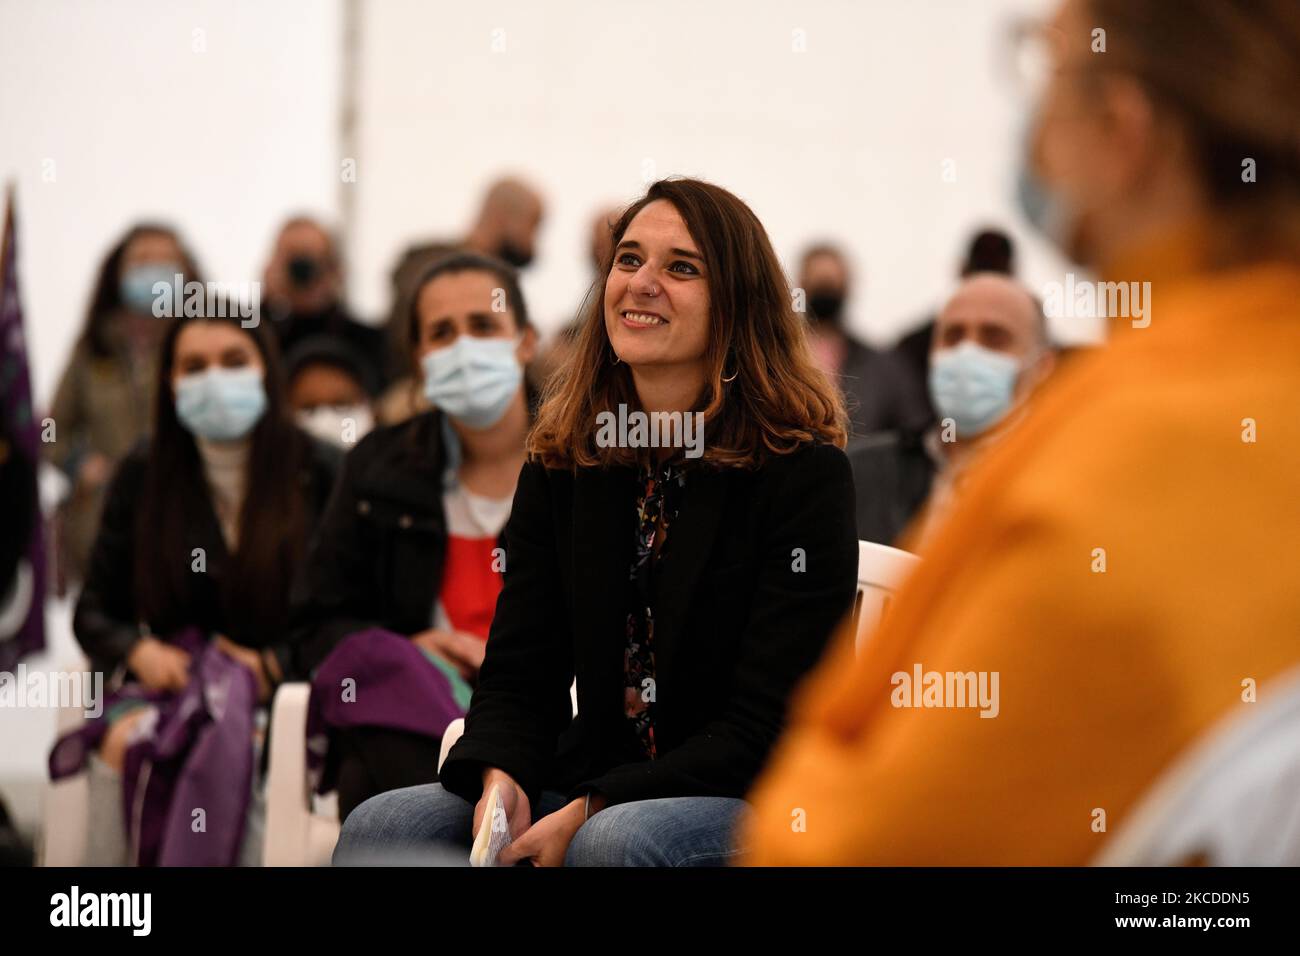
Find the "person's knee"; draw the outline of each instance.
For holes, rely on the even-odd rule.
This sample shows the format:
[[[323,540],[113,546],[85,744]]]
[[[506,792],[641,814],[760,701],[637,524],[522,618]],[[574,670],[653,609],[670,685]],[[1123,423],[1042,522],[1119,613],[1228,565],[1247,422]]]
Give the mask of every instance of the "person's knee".
[[[740,853],[733,841],[736,821],[746,812],[746,805],[739,799],[705,798],[667,798],[617,804],[598,813],[585,822],[570,843],[565,862],[569,866],[670,867],[718,866],[734,862]]]
[[[342,827],[333,857],[335,864],[378,863],[396,855],[407,854],[435,844],[468,844],[473,808],[465,801],[443,790],[440,785],[433,784],[388,791],[369,798],[352,810]]]
[[[657,829],[648,818],[645,812],[634,804],[619,804],[602,810],[585,822],[575,835],[566,853],[565,866],[605,866],[609,867],[646,866],[672,866],[673,862],[666,855],[661,841],[656,837]]]

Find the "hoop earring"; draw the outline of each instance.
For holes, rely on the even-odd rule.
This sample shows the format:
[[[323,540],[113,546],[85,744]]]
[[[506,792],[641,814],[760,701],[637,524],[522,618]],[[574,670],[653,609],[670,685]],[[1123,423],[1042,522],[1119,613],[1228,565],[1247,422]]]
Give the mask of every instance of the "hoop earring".
[[[722,376],[721,381],[725,383],[729,383],[733,381],[737,378],[739,371],[738,362],[736,365],[736,369],[730,377]],[[724,372],[725,370],[725,363],[724,365]]]
[[[612,360],[610,364],[614,366],[620,364],[621,360],[614,351],[611,346],[610,355]]]

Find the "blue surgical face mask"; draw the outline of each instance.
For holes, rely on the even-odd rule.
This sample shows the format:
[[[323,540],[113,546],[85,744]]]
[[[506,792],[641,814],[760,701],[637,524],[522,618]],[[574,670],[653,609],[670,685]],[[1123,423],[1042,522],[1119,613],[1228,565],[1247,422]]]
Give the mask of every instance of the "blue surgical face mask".
[[[154,303],[157,297],[154,291],[155,284],[161,282],[170,287],[174,283],[176,275],[182,272],[181,266],[173,262],[140,264],[125,270],[121,275],[119,285],[119,295],[124,305],[132,311],[144,315],[152,315]]]
[[[959,438],[973,438],[983,433],[1003,419],[1013,405],[1014,391],[1022,365],[1015,358],[983,347],[971,341],[966,341],[955,347],[937,351],[930,357],[929,386],[932,399],[941,419],[952,418]]]
[[[523,380],[523,370],[516,356],[517,338],[488,338],[460,335],[452,345],[429,352],[422,360],[425,396],[434,405],[462,424],[475,429],[490,428],[502,419]]]
[[[245,368],[213,368],[181,377],[175,385],[175,405],[178,419],[193,435],[216,441],[237,440],[247,435],[264,415],[268,403],[261,369]]]
[[[1021,155],[1017,175],[1015,198],[1020,211],[1033,228],[1065,255],[1072,256],[1078,218],[1074,209],[1063,199],[1058,191],[1049,187],[1034,168],[1031,152],[1034,134],[1034,123],[1030,122],[1022,136]]]

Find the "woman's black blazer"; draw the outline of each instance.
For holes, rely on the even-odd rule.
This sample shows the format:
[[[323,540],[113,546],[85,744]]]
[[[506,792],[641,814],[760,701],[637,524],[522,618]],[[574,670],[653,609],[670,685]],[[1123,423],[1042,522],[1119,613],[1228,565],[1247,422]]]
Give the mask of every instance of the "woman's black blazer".
[[[757,469],[698,470],[689,477],[681,509],[655,573],[656,759],[626,764],[619,755],[626,740],[623,665],[627,586],[635,529],[636,478],[630,468],[556,470],[530,462],[522,470],[506,532],[506,570],[480,676],[463,733],[440,770],[444,788],[474,802],[481,794],[481,769],[490,765],[509,772],[534,802],[542,789],[560,790],[572,798],[594,789],[611,803],[676,796],[744,796],[782,729],[790,691],[819,657],[832,631],[854,603],[857,561],[854,489],[848,458],[835,446],[819,444],[774,457]],[[573,719],[568,686],[577,675],[578,716]]]

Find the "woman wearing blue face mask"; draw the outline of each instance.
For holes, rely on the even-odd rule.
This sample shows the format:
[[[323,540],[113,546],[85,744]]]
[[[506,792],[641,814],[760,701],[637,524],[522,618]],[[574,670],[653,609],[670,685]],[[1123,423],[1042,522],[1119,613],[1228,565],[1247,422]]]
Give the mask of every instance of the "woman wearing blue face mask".
[[[265,327],[243,328],[237,318],[180,318],[171,325],[162,340],[152,438],[125,456],[109,486],[102,520],[73,622],[77,639],[114,695],[93,738],[100,756],[92,761],[92,859],[103,864],[122,863],[121,804],[113,800],[115,773],[130,787],[128,752],[179,693],[185,692],[212,646],[251,671],[251,699],[267,702],[275,685],[294,670],[288,635],[288,590],[333,483],[338,454],[301,431],[288,420],[275,347]]]
[[[151,400],[156,381],[158,346],[170,320],[153,316],[153,284],[161,280],[170,285],[178,272],[188,280],[201,280],[195,262],[174,230],[164,225],[146,223],[133,226],[112,248],[99,268],[82,331],[58,385],[50,411],[56,427],[56,440],[42,446],[50,461],[66,473],[72,488],[60,511],[59,560],[62,579],[82,580],[102,509],[104,488],[114,465],[151,429]]]
[[[313,704],[338,700],[335,678],[355,677],[357,705],[321,712],[320,751],[329,748],[317,789],[338,788],[341,815],[376,793],[435,780],[440,739],[448,721],[463,712],[480,666],[504,570],[503,529],[509,514],[535,404],[523,371],[534,355],[536,339],[513,269],[501,262],[472,253],[455,253],[430,265],[414,284],[405,321],[416,375],[433,410],[368,434],[348,456],[318,539],[294,595],[294,621],[300,667],[316,671]],[[373,713],[370,703],[399,701],[411,704]]]

